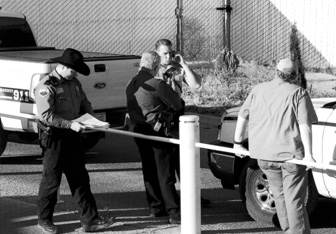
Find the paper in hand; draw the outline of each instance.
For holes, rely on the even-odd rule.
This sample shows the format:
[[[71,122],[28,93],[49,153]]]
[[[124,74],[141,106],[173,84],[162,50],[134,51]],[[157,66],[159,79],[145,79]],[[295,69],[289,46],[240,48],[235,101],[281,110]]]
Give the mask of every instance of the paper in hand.
[[[109,123],[107,122],[101,121],[96,118],[93,116],[87,113],[74,120],[72,121],[77,122],[78,122],[86,126],[86,127],[93,128],[107,128],[109,127]]]

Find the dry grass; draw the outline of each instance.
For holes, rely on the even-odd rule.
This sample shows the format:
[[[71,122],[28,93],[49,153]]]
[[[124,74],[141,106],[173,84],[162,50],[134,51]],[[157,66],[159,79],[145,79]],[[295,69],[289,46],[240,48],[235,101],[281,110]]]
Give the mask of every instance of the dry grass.
[[[186,110],[190,112],[215,115],[219,117],[225,109],[236,106],[241,105],[253,87],[257,84],[263,82],[268,81],[273,79],[275,70],[273,66],[264,66],[252,61],[241,63],[235,73],[230,76],[223,73],[216,73],[214,68],[211,65],[194,67],[193,69],[203,77],[201,90],[192,90],[187,86],[183,86],[183,93],[182,97],[186,103]],[[335,96],[335,91],[333,85],[336,86],[336,77],[331,75],[319,73],[310,73],[306,75],[308,82],[308,86],[311,87],[311,97],[328,97]]]

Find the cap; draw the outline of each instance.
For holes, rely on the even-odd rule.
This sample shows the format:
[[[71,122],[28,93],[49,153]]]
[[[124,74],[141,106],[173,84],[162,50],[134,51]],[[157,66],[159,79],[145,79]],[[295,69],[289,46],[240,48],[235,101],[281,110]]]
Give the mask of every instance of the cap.
[[[292,59],[287,58],[279,61],[276,67],[277,69],[278,70],[285,74],[291,74],[296,73],[298,68],[297,67],[296,63],[291,60]]]

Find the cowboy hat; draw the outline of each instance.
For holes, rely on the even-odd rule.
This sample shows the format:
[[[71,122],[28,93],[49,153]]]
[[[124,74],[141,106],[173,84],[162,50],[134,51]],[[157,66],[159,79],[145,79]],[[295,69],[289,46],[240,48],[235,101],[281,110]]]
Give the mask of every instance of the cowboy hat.
[[[84,63],[83,55],[78,51],[74,49],[68,48],[63,52],[63,53],[61,57],[52,58],[51,60],[59,63],[74,70],[79,73],[83,75],[87,76],[90,74],[90,70],[88,66]]]

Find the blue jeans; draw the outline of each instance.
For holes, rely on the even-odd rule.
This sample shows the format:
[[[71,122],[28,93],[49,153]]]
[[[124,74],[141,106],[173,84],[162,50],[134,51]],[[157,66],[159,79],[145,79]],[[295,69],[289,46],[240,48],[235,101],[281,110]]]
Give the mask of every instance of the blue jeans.
[[[307,212],[304,203],[304,201],[308,184],[308,178],[305,166],[284,162],[279,162],[259,160],[258,161],[259,166],[267,177],[271,191],[272,191],[275,201],[278,218],[282,229],[287,234],[310,234],[310,227]]]

